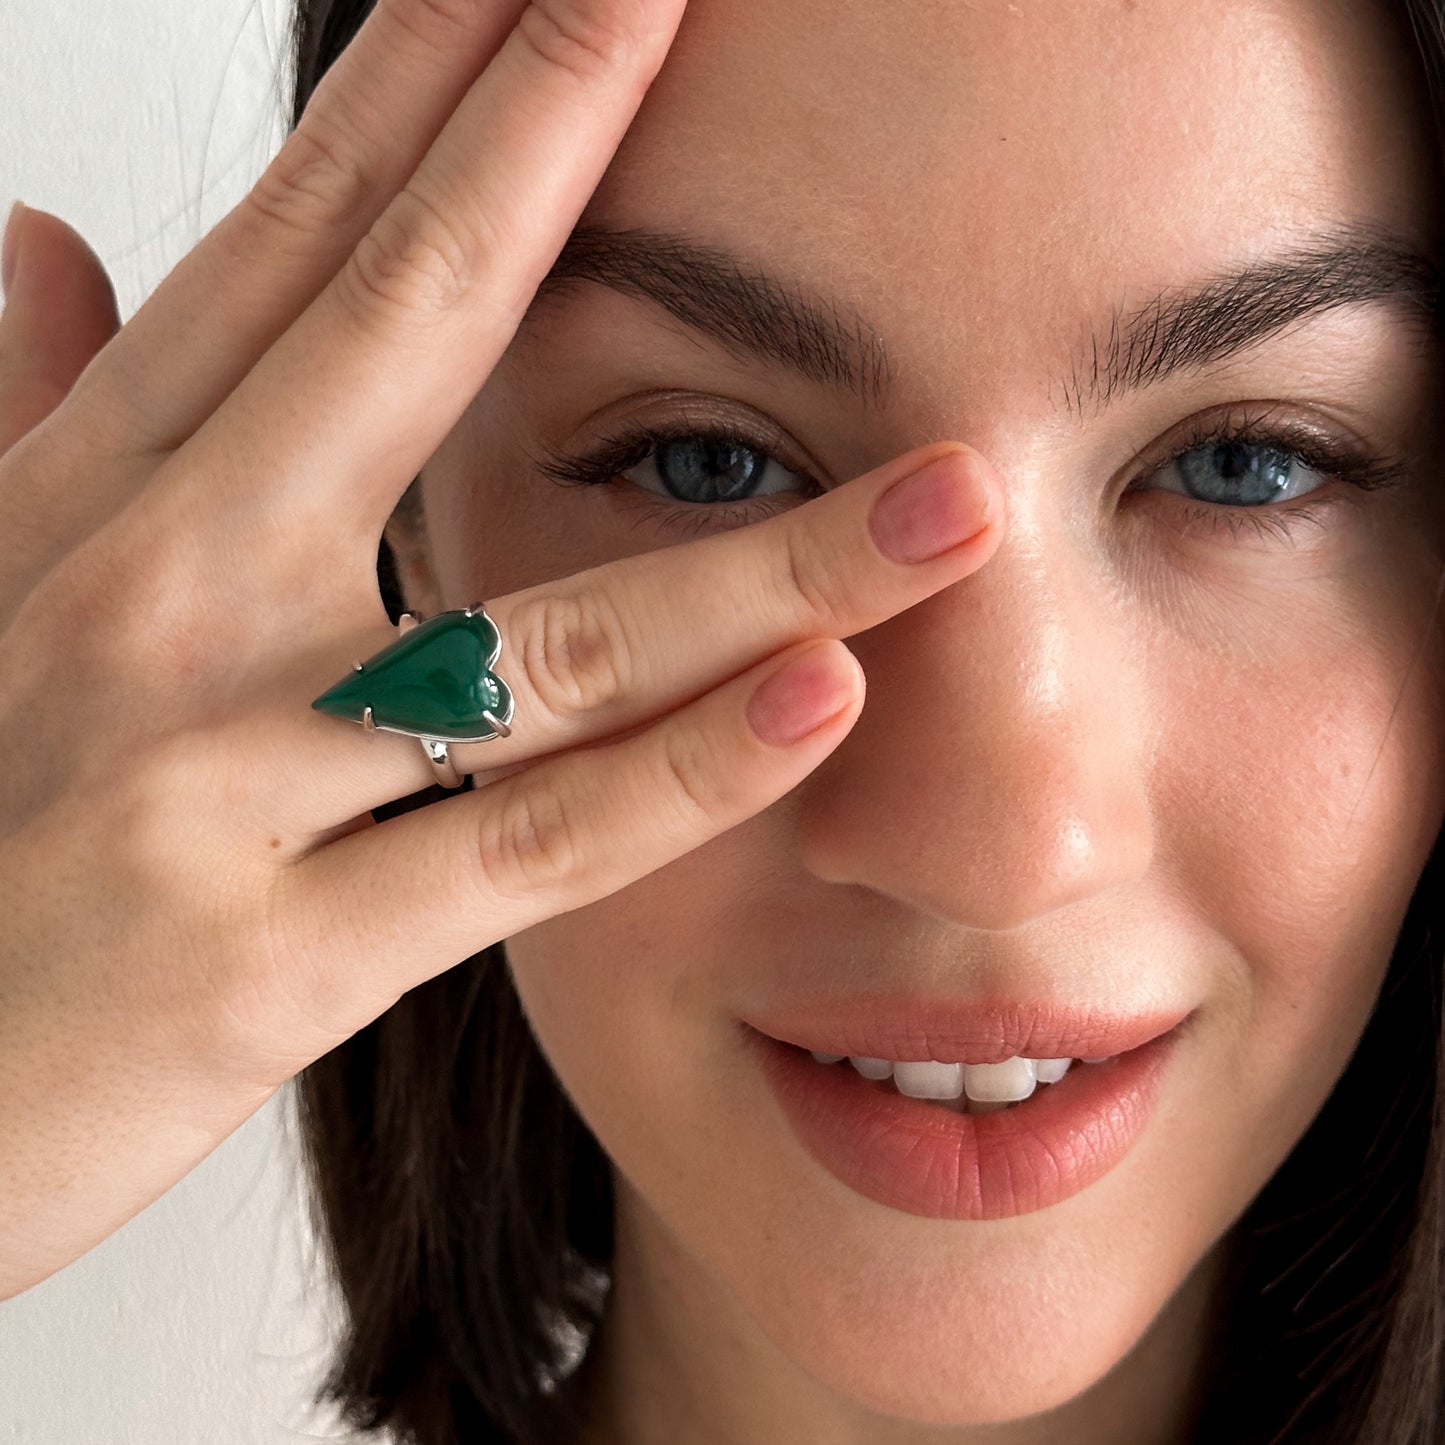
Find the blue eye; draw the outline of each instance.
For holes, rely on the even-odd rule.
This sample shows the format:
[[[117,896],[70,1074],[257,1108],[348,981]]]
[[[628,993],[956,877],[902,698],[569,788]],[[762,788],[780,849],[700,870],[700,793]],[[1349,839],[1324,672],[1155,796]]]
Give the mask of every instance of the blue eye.
[[[1410,467],[1300,423],[1272,421],[1265,411],[1247,417],[1219,416],[1196,423],[1163,459],[1129,488],[1172,492],[1199,504],[1191,516],[1227,522],[1234,532],[1242,519],[1284,535],[1295,522],[1314,516],[1307,507],[1280,506],[1337,480],[1366,492],[1406,481]],[[548,451],[536,464],[541,472],[562,485],[621,484],[675,503],[670,518],[698,526],[754,521],[779,509],[767,499],[796,492],[804,501],[826,490],[805,475],[785,468],[776,458],[780,437],[759,438],[730,427],[701,422],[669,429],[640,426],[603,439],[593,453],[577,457]]]
[[[633,468],[644,475],[628,479],[641,488],[675,500],[694,504],[745,501],[757,496],[807,489],[807,482],[785,468],[760,448],[729,438],[703,434],[683,434],[663,441]]]
[[[576,456],[550,451],[535,461],[539,471],[561,485],[619,485],[660,498],[657,508],[665,522],[691,526],[694,530],[756,521],[782,508],[773,499],[796,493],[804,500],[821,495],[825,489],[807,476],[784,467],[775,455],[782,443],[779,437],[762,438],[706,421],[667,429],[640,426],[602,439],[594,453]]]
[[[1300,463],[1297,454],[1238,440],[1228,440],[1196,447],[1176,457],[1171,465],[1184,483],[1184,493],[1195,500],[1226,506],[1253,506],[1288,500],[1313,490],[1328,481],[1328,477]]]

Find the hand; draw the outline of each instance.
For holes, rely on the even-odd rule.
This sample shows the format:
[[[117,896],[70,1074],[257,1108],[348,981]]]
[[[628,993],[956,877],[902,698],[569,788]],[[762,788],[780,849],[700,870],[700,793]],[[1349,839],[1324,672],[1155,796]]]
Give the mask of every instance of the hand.
[[[452,749],[461,770],[498,769],[495,782],[376,824],[369,811],[435,782],[416,741],[343,723],[308,706],[318,692],[397,637],[377,594],[375,551],[394,504],[482,387],[606,166],[671,43],[684,0],[554,0],[549,4],[382,0],[255,188],[120,329],[105,274],[78,236],[43,212],[26,216],[13,300],[0,331],[0,757],[0,1298],[19,1292],[72,1261],[169,1188],[294,1075],[423,982],[495,941],[614,892],[759,812],[801,781],[844,737],[862,708],[863,675],[840,639],[879,623],[981,566],[997,544],[1003,503],[986,463],[967,447],[937,443],[761,524],[619,561],[486,603],[505,643],[497,669],[516,697],[512,737]],[[961,545],[917,566],[889,559],[878,498],[920,462],[942,461],[941,494],[894,519],[894,537],[953,529]]]

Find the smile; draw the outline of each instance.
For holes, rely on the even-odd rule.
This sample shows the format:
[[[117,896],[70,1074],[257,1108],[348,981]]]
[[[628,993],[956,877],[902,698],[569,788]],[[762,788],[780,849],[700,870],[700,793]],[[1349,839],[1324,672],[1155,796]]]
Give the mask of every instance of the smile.
[[[1177,1026],[1131,1049],[1090,1064],[1070,1058],[1014,1056],[979,1065],[861,1056],[814,1058],[814,1052],[745,1026],[744,1035],[795,1138],[824,1170],[855,1193],[900,1211],[935,1219],[978,1220],[1006,1218],[1045,1208],[1080,1192],[1115,1168],[1139,1139],[1156,1107],[1170,1062],[1185,1031]]]
[[[1038,1085],[1051,1085],[1060,1081],[1075,1063],[1092,1067],[1111,1060],[1056,1058],[1037,1059],[1016,1055],[994,1064],[967,1064],[936,1061],[903,1061],[866,1057],[851,1058],[812,1051],[812,1058],[825,1066],[847,1061],[862,1078],[874,1082],[891,1082],[896,1093],[912,1098],[934,1100],[959,1112],[982,1113],[1009,1108],[1032,1097]]]

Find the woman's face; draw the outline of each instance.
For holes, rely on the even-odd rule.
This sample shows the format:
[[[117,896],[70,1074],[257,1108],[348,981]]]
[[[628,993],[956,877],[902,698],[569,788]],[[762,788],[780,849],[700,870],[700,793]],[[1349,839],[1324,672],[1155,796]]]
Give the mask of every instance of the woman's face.
[[[412,606],[450,608],[771,515],[925,442],[957,438],[992,460],[1008,503],[1000,547],[977,573],[849,642],[867,674],[868,700],[852,733],[799,788],[745,824],[620,892],[508,940],[515,981],[541,1047],[618,1170],[617,1345],[662,1381],[648,1411],[701,1409],[719,1438],[913,1439],[897,1419],[961,1426],[1049,1412],[1098,1428],[1178,1398],[1225,1234],[1320,1110],[1365,1026],[1415,883],[1445,814],[1441,702],[1445,647],[1434,609],[1443,542],[1435,431],[1441,375],[1424,310],[1375,276],[1362,248],[1265,296],[1219,278],[1340,242],[1349,227],[1437,256],[1440,189],[1416,60],[1390,12],[1350,0],[1076,0],[1076,4],[692,0],[675,45],[583,222],[675,234],[798,289],[862,340],[874,373],[859,389],[707,332],[692,283],[663,306],[639,282],[561,286],[538,300],[502,365],[424,474],[428,530],[403,571]],[[878,993],[977,1001],[1046,999],[1128,1013],[1190,1009],[1143,1130],[1116,1167],[1065,1199],[984,1218],[938,1219],[861,1194],[823,1167],[790,1128],[739,1022]],[[545,452],[584,453],[629,424],[695,435],[701,420],[757,437],[755,500],[708,502],[707,451],[682,444],[596,486],[560,486],[534,464]],[[1297,452],[1200,440],[1261,419],[1406,469],[1402,483],[1366,492]],[[1181,316],[1150,306],[1217,284]]]

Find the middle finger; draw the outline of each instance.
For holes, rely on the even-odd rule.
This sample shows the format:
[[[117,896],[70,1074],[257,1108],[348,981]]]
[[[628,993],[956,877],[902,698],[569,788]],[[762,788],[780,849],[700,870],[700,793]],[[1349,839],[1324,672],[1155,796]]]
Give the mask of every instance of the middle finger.
[[[376,543],[403,490],[446,437],[488,378],[608,165],[672,40],[685,0],[540,0],[527,8],[493,61],[468,93],[413,177],[376,222],[341,271],[190,442],[163,467],[154,489],[162,506],[176,499],[187,522],[264,542],[279,560],[306,567],[318,531],[352,545],[358,566],[374,564]]]
[[[246,197],[180,261],[129,321],[85,380],[85,424],[109,429],[115,454],[174,452],[211,416],[267,350],[334,277],[361,238],[414,172],[472,83],[501,46],[523,7],[522,0],[380,0],[355,37],[322,78],[296,126]]]

